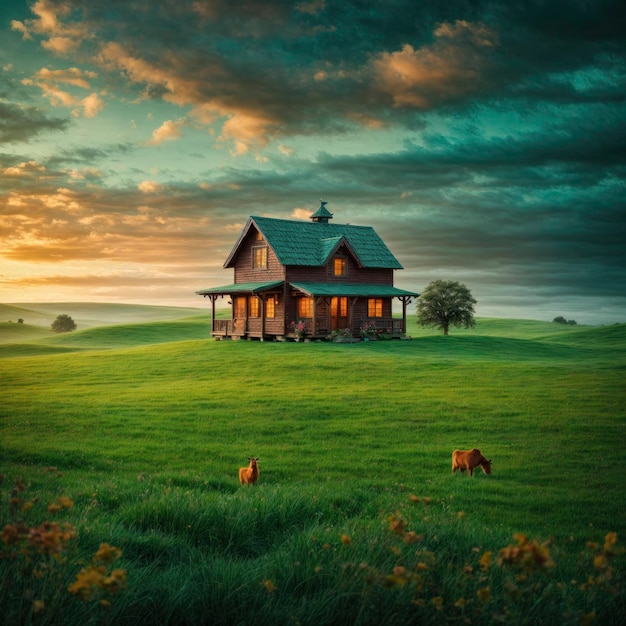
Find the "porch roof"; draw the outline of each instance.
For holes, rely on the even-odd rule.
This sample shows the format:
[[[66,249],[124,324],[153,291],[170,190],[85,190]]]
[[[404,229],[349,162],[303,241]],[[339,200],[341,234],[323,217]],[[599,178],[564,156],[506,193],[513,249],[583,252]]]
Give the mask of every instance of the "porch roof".
[[[317,297],[328,296],[369,297],[419,297],[418,293],[405,290],[388,285],[370,284],[319,283],[303,282],[290,283],[291,287],[304,293],[309,296]]]
[[[254,294],[280,287],[283,285],[283,281],[272,281],[268,282],[259,282],[237,283],[195,291],[198,295],[224,295],[237,293]]]

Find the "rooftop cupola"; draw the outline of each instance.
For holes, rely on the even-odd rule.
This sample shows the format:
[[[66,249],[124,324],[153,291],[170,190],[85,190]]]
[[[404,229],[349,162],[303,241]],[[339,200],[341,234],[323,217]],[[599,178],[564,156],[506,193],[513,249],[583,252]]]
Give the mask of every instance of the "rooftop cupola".
[[[332,219],[333,214],[328,211],[325,206],[327,202],[322,200],[320,206],[317,211],[313,213],[310,217],[313,222],[324,223],[328,223],[329,219]]]

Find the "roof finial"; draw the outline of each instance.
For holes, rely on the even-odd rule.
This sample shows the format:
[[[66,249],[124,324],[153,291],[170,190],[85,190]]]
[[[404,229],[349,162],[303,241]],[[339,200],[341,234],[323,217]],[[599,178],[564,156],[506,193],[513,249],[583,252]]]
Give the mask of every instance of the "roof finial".
[[[326,208],[327,201],[320,200],[320,206],[318,210],[310,216],[313,222],[324,223],[328,223],[329,219],[332,219],[333,214],[329,212]]]

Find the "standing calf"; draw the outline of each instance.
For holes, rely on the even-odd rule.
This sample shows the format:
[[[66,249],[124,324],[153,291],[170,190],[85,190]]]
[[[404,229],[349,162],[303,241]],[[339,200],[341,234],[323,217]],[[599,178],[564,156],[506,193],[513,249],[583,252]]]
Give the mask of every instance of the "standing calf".
[[[485,474],[491,474],[491,468],[492,460],[487,460],[478,449],[474,448],[474,449],[465,451],[459,450],[452,451],[452,471],[453,475],[459,468],[462,474],[466,470],[468,470],[470,476],[473,476],[473,472],[476,467],[480,466],[483,470]]]
[[[257,462],[259,457],[255,458],[248,457],[249,463],[249,467],[244,467],[239,469],[239,480],[242,485],[247,484],[255,485],[257,481],[259,474]]]

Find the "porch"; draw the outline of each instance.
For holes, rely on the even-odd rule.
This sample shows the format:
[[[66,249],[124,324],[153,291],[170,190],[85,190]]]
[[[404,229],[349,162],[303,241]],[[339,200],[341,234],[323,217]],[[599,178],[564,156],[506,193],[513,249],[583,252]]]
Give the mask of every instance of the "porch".
[[[214,319],[211,331],[211,337],[222,339],[294,339],[302,337],[306,339],[321,340],[327,339],[332,333],[327,322],[308,318],[299,319],[297,323],[292,322],[278,328],[275,323],[265,320],[265,329],[260,318],[234,318],[232,319]],[[359,321],[359,327],[349,329],[354,337],[360,337],[360,326],[366,323],[370,329],[369,338],[384,338],[395,339],[402,338],[405,333],[405,321],[401,318],[371,318]],[[302,326],[302,330],[296,331],[296,325]],[[348,329],[336,329],[342,331]]]

